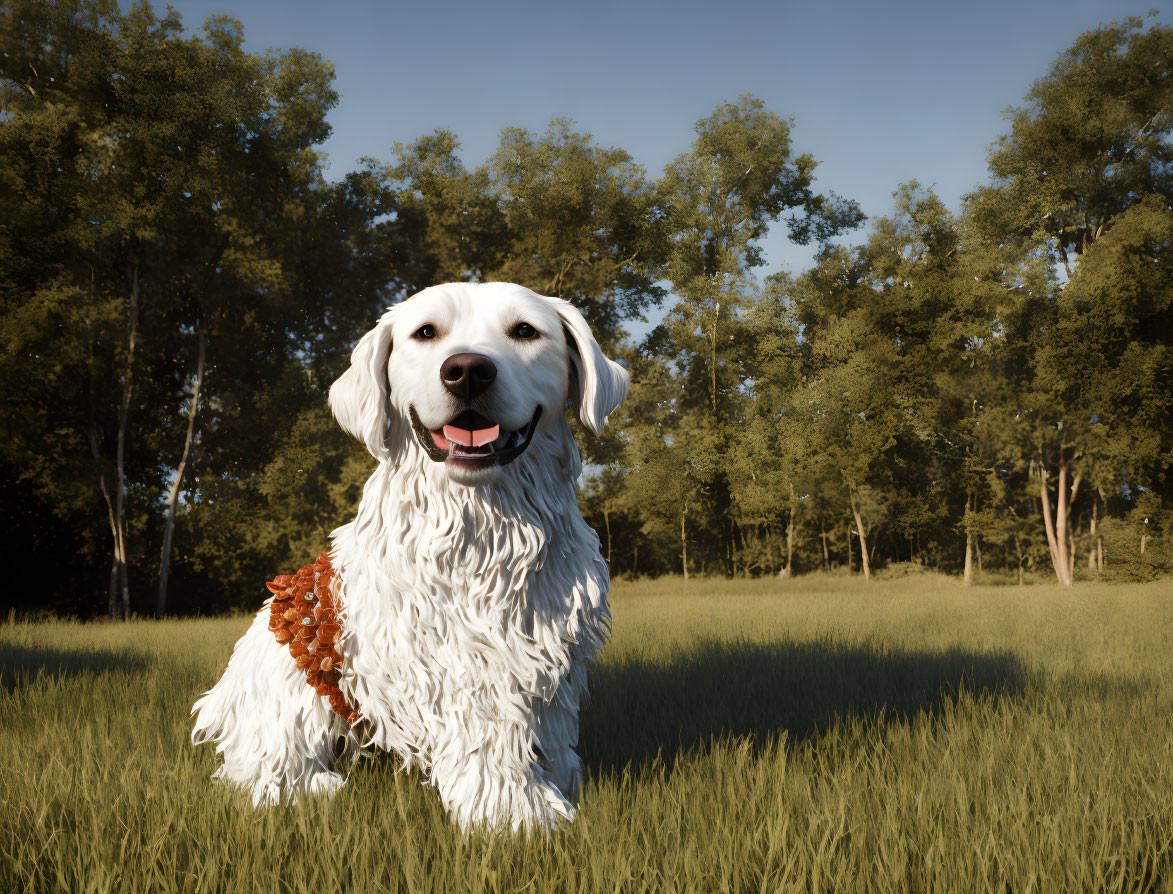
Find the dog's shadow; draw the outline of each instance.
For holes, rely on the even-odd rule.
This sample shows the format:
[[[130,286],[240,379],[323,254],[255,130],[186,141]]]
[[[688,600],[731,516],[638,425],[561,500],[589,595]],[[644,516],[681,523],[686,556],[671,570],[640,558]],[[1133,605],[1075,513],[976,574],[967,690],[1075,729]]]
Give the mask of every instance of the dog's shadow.
[[[0,647],[0,688],[11,691],[30,683],[42,675],[51,680],[60,680],[79,676],[89,673],[107,673],[115,671],[138,672],[146,669],[147,661],[138,654],[99,650],[77,650],[58,648],[3,644]]]
[[[923,713],[932,716],[965,691],[975,696],[1010,697],[1023,691],[1029,674],[1016,656],[1008,652],[976,652],[956,648],[943,651],[903,651],[876,645],[847,645],[824,640],[811,642],[704,642],[656,659],[635,657],[597,663],[590,670],[591,701],[583,716],[579,751],[591,772],[605,775],[647,765],[658,756],[669,770],[679,757],[724,737],[747,738],[756,749],[784,732],[790,742],[800,742],[827,731],[838,719],[859,718],[890,722]]]

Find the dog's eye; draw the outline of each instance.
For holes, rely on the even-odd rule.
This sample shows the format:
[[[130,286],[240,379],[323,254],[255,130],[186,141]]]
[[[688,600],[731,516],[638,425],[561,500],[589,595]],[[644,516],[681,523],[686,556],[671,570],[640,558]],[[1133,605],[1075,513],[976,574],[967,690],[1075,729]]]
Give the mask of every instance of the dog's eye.
[[[422,340],[428,340],[433,339],[437,336],[434,324],[425,324],[418,329],[413,335],[413,337]]]
[[[530,324],[526,322],[520,322],[513,327],[509,334],[514,338],[525,340],[536,338],[539,334],[535,328]]]

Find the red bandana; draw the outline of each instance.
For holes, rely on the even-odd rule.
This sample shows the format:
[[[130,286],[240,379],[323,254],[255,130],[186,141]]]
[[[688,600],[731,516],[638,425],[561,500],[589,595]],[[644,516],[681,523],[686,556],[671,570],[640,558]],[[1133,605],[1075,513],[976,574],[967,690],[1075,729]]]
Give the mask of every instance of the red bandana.
[[[304,566],[294,575],[280,575],[265,585],[273,594],[269,627],[279,644],[288,645],[291,654],[298,666],[307,672],[307,682],[318,694],[327,698],[332,709],[352,725],[360,718],[360,713],[349,705],[338,686],[341,658],[335,647],[342,631],[337,618],[338,608],[330,589],[334,576],[329,553],[322,553],[313,564]]]

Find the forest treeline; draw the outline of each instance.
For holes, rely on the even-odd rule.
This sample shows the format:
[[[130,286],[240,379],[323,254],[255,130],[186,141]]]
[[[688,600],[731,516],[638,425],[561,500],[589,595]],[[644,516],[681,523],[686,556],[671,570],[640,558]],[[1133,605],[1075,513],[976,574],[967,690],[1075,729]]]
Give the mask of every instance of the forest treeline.
[[[658,175],[559,119],[544,134],[506,126],[494,155],[473,169],[461,161],[457,135],[443,130],[402,144],[330,181],[321,149],[336,96],[331,64],[310,50],[245,52],[241,24],[224,15],[186,32],[178,15],[104,0],[16,0],[0,8],[0,508],[7,521],[6,606],[90,614],[205,612],[259,604],[263,581],[320,553],[331,529],[352,514],[373,461],[329,420],[324,398],[354,342],[384,307],[434,282],[509,280],[571,300],[584,311],[604,347],[632,370],[632,392],[601,439],[586,439],[582,505],[614,574],[780,575],[838,569],[867,576],[921,569],[1010,580],[1151,577],[1173,569],[1173,207],[1173,27],[1133,18],[1084,32],[1007,113],[1007,132],[989,149],[989,177],[952,210],[927,186],[896,183],[890,214],[867,222],[856,204],[817,184],[815,158],[792,145],[792,121],[746,94],[696,123],[694,141]],[[809,271],[761,276],[761,241],[771,225],[818,249]],[[644,338],[629,333],[643,319],[656,321]]]

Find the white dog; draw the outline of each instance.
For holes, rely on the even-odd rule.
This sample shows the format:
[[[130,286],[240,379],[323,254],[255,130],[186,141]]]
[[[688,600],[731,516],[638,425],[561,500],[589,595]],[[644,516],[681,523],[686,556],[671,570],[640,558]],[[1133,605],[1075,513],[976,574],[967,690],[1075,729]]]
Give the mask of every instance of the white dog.
[[[572,818],[583,764],[574,750],[587,689],[585,664],[609,636],[608,577],[595,534],[583,521],[575,500],[580,457],[563,412],[569,397],[581,422],[595,434],[627,393],[628,372],[604,356],[580,313],[570,304],[509,283],[433,286],[387,311],[354,348],[350,367],[330,389],[330,407],[342,428],[363,441],[379,464],[368,481],[355,519],[333,532],[331,552],[296,578],[278,577],[269,587],[275,593],[237,644],[222,679],[195,703],[194,744],[213,740],[225,763],[215,775],[250,791],[255,805],[292,801],[303,792],[333,792],[344,783],[332,766],[343,753],[371,745],[396,752],[404,765],[423,770],[461,827],[549,827]]]

